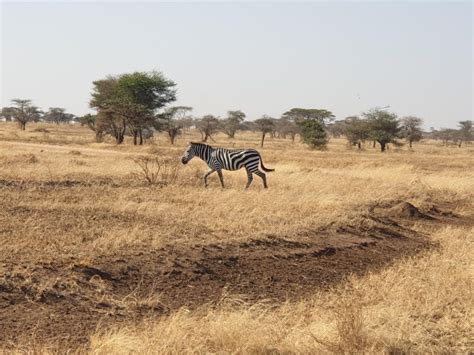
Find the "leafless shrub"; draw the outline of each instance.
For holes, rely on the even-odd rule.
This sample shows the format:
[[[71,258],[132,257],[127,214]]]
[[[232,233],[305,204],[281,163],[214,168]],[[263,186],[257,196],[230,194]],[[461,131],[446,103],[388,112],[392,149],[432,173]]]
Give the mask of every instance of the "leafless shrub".
[[[362,312],[363,306],[360,304],[351,303],[350,300],[342,298],[340,301],[338,306],[333,310],[335,316],[337,335],[337,341],[321,339],[313,335],[314,340],[330,352],[343,354],[348,353],[361,353],[367,350],[371,345],[367,335],[364,330],[364,321]]]
[[[179,162],[177,159],[165,158],[154,156],[146,156],[134,159],[134,162],[138,165],[138,170],[132,173],[132,177],[139,182],[145,182],[150,185],[167,186],[175,183],[178,177],[179,167]]]

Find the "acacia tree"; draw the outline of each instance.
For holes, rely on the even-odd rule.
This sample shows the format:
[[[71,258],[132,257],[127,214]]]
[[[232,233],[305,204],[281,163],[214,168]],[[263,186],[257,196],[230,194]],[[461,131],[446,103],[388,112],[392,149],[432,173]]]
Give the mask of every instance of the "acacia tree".
[[[271,133],[274,130],[275,126],[274,119],[266,115],[263,116],[263,117],[254,121],[256,128],[262,133],[261,140],[261,146],[263,149],[264,140],[267,133]]]
[[[381,148],[381,152],[384,152],[388,143],[397,143],[396,139],[401,137],[399,122],[395,113],[391,113],[383,109],[375,108],[363,114],[367,121],[368,125],[369,135],[372,140],[376,141],[380,144]]]
[[[218,118],[217,118],[212,115],[207,115],[198,120],[197,123],[197,127],[201,134],[202,142],[207,142],[208,137],[209,138],[213,141],[212,135],[213,135],[218,132],[219,128],[219,122]]]
[[[316,120],[324,124],[326,124],[333,121],[335,117],[330,111],[323,109],[310,109],[296,108],[292,108],[292,109],[284,113],[283,116],[291,120],[297,124],[305,120]]]
[[[351,145],[357,145],[359,150],[362,148],[362,144],[369,138],[369,129],[367,121],[363,120],[356,116],[348,116],[344,121],[343,129],[343,133],[346,137],[348,141]]]
[[[423,120],[420,118],[412,116],[408,116],[401,119],[401,133],[404,138],[409,142],[409,147],[412,148],[412,143],[420,141],[422,139],[423,135],[421,127]]]
[[[221,130],[230,138],[234,138],[236,132],[240,129],[241,125],[244,120],[246,116],[242,111],[238,110],[236,111],[228,111],[227,115],[229,116],[222,121]]]
[[[14,106],[13,109],[13,116],[18,123],[20,130],[26,130],[26,124],[30,121],[34,121],[40,118],[41,111],[36,106],[32,105],[31,100],[27,99],[13,99],[12,102]]]
[[[184,120],[188,117],[188,113],[192,111],[193,107],[183,106],[177,106],[166,109],[164,113],[157,115],[158,120],[155,125],[155,129],[167,132],[170,139],[170,143],[173,145],[178,135],[180,135],[184,126]]]
[[[70,119],[70,115],[65,112],[67,111],[63,108],[55,107],[50,107],[48,111],[45,113],[44,117],[46,121],[52,122],[57,124],[58,125],[67,121]]]
[[[133,136],[133,140],[134,144],[143,144],[143,138],[142,131],[146,128],[151,126],[155,118],[155,112],[176,99],[175,83],[167,79],[159,72],[154,71],[152,72],[136,72],[129,74],[125,74],[118,76],[110,76],[105,79],[92,82],[94,85],[90,106],[101,112],[108,114],[107,121],[113,123],[117,120],[122,120],[119,125],[112,124],[111,129],[118,132],[125,132],[126,127],[128,126]],[[124,141],[120,134],[115,137],[118,144]]]

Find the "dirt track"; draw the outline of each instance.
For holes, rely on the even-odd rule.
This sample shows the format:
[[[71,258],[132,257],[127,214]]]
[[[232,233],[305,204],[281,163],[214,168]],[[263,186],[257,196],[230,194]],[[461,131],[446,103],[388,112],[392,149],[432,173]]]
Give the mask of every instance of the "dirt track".
[[[236,294],[250,301],[267,299],[273,301],[296,300],[308,295],[317,288],[328,288],[351,274],[361,274],[381,267],[400,257],[410,256],[432,246],[426,238],[403,226],[403,218],[393,219],[385,217],[382,209],[377,213],[366,215],[370,227],[352,226],[315,231],[313,235],[304,236],[305,242],[297,242],[270,236],[265,239],[251,240],[246,243],[194,245],[188,247],[169,245],[155,250],[145,247],[125,250],[112,256],[103,256],[84,266],[72,260],[68,263],[47,263],[32,265],[20,265],[12,261],[1,265],[5,276],[0,286],[0,343],[5,344],[16,340],[17,334],[28,334],[37,339],[56,339],[62,346],[73,347],[87,343],[88,337],[98,324],[105,325],[114,322],[138,320],[148,316],[159,316],[181,307],[193,308],[206,303],[218,301],[224,294]],[[40,283],[45,280],[49,280],[48,288],[38,289]],[[138,301],[148,297],[150,302]],[[438,223],[434,220],[426,223]]]

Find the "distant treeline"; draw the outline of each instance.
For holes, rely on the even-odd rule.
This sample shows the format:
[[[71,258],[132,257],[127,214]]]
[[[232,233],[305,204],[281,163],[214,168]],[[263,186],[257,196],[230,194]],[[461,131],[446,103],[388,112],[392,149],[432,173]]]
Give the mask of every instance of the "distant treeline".
[[[90,105],[97,113],[78,117],[59,107],[52,107],[47,111],[43,111],[32,104],[31,100],[13,99],[12,106],[1,108],[0,117],[7,121],[16,121],[20,129],[24,130],[28,122],[75,123],[86,125],[95,132],[96,141],[101,143],[106,135],[112,136],[118,144],[123,144],[125,136],[132,136],[134,145],[142,145],[144,140],[152,137],[155,132],[166,132],[172,145],[183,132],[192,128],[199,130],[203,143],[213,139],[214,134],[221,132],[232,138],[240,131],[261,132],[261,147],[267,136],[294,140],[298,138],[313,149],[325,149],[330,136],[336,137],[345,136],[350,144],[361,149],[365,142],[369,142],[375,146],[377,142],[381,151],[385,151],[389,143],[399,146],[406,142],[411,149],[413,143],[425,138],[440,140],[446,145],[452,143],[461,146],[463,142],[472,142],[474,137],[473,122],[469,120],[458,122],[458,129],[431,129],[428,133],[422,130],[423,119],[414,116],[400,117],[384,108],[374,108],[357,116],[352,116],[337,121],[331,111],[321,109],[293,108],[282,114],[280,118],[273,118],[265,115],[253,121],[246,120],[246,114],[240,110],[229,110],[225,118],[217,117],[210,114],[202,117],[192,117],[192,106],[170,106],[176,99],[176,84],[163,76],[161,72],[135,72],[133,73],[107,77],[93,82],[93,90]]]

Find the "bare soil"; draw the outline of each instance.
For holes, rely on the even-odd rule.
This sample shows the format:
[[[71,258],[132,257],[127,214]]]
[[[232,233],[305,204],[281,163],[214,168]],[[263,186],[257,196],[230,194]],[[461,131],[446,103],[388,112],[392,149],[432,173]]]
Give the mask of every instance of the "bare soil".
[[[406,218],[419,218],[428,223],[439,223],[445,218],[452,218],[438,209],[422,212],[412,205],[375,206],[358,226],[331,227],[303,236],[301,242],[274,236],[237,243],[221,244],[169,245],[156,249],[144,245],[109,255],[99,256],[86,265],[75,259],[46,262],[22,262],[9,259],[0,265],[0,343],[5,345],[17,340],[18,334],[28,334],[38,341],[55,339],[62,348],[75,347],[87,344],[89,335],[99,326],[139,320],[145,317],[165,315],[181,307],[194,308],[204,304],[216,303],[226,295],[237,295],[251,302],[265,300],[276,302],[302,299],[316,289],[327,289],[352,274],[361,274],[381,268],[401,257],[409,257],[434,246],[426,237],[411,230],[404,222]]]

